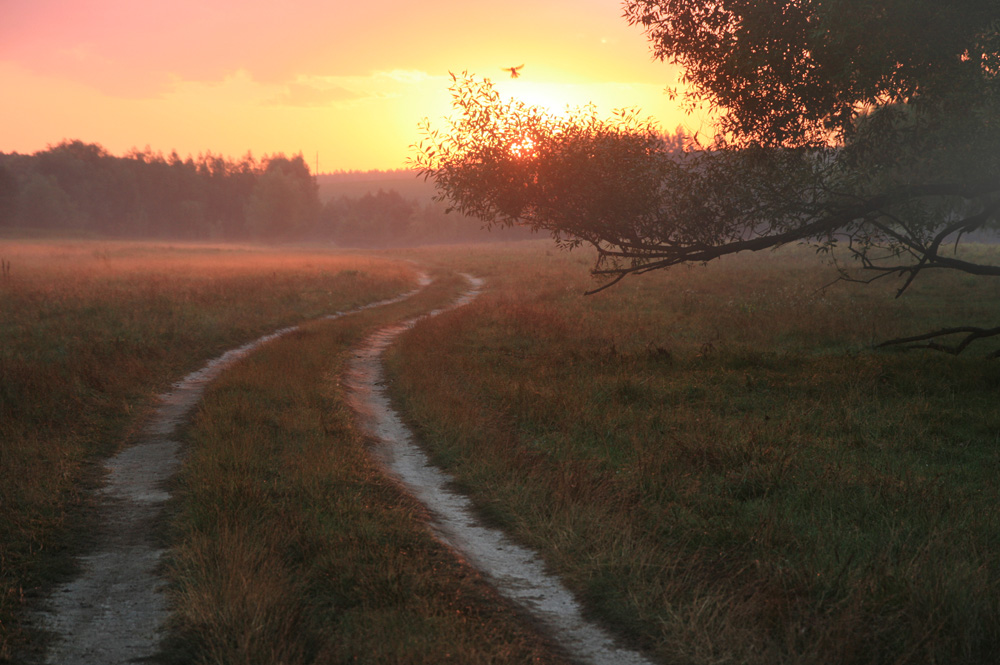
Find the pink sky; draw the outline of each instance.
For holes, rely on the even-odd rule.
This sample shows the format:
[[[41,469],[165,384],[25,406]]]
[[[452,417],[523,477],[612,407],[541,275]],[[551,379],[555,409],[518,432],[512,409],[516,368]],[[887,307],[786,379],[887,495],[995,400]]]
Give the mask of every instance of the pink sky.
[[[236,157],[246,154],[302,153],[312,165],[318,152],[321,171],[402,167],[424,116],[434,121],[451,113],[447,72],[465,70],[496,80],[503,94],[558,108],[594,102],[605,115],[621,106],[638,106],[667,128],[690,124],[663,92],[674,80],[674,69],[652,60],[642,31],[627,25],[616,0],[541,0],[480,3],[457,0],[382,0],[377,2],[221,0],[150,2],[131,0],[0,0],[0,152],[33,152],[66,138],[99,143],[116,155],[138,146],[185,155],[208,151]],[[500,69],[525,63],[522,77],[511,81]]]

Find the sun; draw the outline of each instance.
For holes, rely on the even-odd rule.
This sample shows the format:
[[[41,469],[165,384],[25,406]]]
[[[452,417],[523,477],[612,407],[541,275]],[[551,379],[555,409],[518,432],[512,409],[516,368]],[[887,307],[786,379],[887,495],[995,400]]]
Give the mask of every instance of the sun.
[[[537,107],[554,117],[561,117],[567,115],[569,108],[579,105],[579,100],[575,99],[568,87],[563,85],[530,81],[521,78],[516,80],[507,79],[496,83],[496,89],[505,97],[515,99],[529,106]]]
[[[527,158],[535,155],[535,143],[531,137],[525,136],[514,141],[509,148],[512,155],[516,158]]]

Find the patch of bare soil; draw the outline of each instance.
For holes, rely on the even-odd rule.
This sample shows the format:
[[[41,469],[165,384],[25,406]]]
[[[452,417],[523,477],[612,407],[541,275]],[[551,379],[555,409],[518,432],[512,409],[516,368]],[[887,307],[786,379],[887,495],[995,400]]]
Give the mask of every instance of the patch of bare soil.
[[[375,441],[375,453],[386,470],[427,507],[431,516],[431,527],[437,536],[483,573],[503,595],[527,610],[570,657],[579,662],[589,664],[646,665],[651,662],[637,652],[619,646],[606,631],[583,617],[580,605],[556,577],[548,573],[536,553],[514,543],[500,530],[486,526],[477,516],[469,498],[452,490],[452,479],[432,464],[391,405],[386,393],[382,354],[395,338],[425,317],[418,318],[377,330],[358,348],[348,368],[345,379],[351,405],[358,415],[362,426]],[[482,281],[466,276],[471,286],[448,310],[468,303],[478,295]],[[446,310],[442,308],[425,316],[432,316]]]

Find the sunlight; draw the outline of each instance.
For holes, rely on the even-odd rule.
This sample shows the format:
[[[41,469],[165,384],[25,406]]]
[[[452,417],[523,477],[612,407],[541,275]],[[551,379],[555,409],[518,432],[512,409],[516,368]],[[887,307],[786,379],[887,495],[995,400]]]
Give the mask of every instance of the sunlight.
[[[525,81],[521,79],[514,81],[508,80],[495,82],[496,89],[505,97],[513,98],[527,105],[538,107],[550,115],[557,117],[566,117],[569,109],[589,102],[584,91],[574,90],[573,86],[563,84],[541,83]]]
[[[529,136],[525,136],[520,139],[512,143],[510,147],[510,151],[516,158],[525,158],[533,156],[535,153],[535,143]]]

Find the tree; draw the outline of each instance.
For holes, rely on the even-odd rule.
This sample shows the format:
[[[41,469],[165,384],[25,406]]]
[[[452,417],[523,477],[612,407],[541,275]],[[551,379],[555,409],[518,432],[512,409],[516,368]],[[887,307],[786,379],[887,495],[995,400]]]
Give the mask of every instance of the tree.
[[[869,273],[864,282],[893,275],[902,277],[899,296],[926,270],[946,268],[984,276],[1000,276],[1000,266],[971,262],[956,247],[968,234],[997,226],[1000,209],[1000,6],[993,0],[754,0],[626,0],[624,17],[645,29],[656,57],[682,66],[685,104],[706,109],[717,119],[718,135],[705,145],[691,141],[683,151],[660,135],[654,123],[628,111],[603,120],[587,107],[563,118],[498,96],[489,81],[453,75],[452,94],[460,114],[443,133],[427,125],[414,162],[458,211],[483,219],[488,226],[522,224],[550,232],[563,245],[591,244],[599,251],[594,273],[607,279],[602,289],[628,275],[798,242],[810,242],[833,257],[845,279],[861,279],[844,267],[848,256]],[[1000,334],[1000,329],[957,327],[887,342],[961,352],[974,340]],[[945,344],[951,334],[964,335],[956,344]]]
[[[16,178],[7,166],[0,159],[0,226],[5,226],[12,225],[17,217],[18,210],[19,188]]]
[[[404,198],[397,190],[384,190],[380,188],[376,195],[369,192],[358,198],[343,196],[328,199],[322,210],[323,235],[336,242],[348,246],[397,246],[410,243],[413,239],[410,233],[416,207],[415,201]]]
[[[266,239],[288,238],[310,230],[318,218],[320,207],[316,182],[300,154],[291,159],[278,155],[267,161],[254,189],[247,207],[247,223],[256,236]]]
[[[73,228],[72,224],[80,218],[78,208],[70,197],[60,186],[54,177],[32,171],[27,173],[20,187],[20,197],[18,205],[19,215],[23,226],[48,229],[58,229]]]
[[[114,157],[99,145],[67,140],[31,155],[0,154],[0,225],[70,229],[126,237],[221,238],[240,240],[261,236],[270,239],[299,237],[313,230],[320,208],[316,181],[301,155],[289,159],[279,154],[258,162],[249,152],[239,162],[209,153],[184,159],[175,151],[166,157],[149,149],[133,149],[121,157]]]

